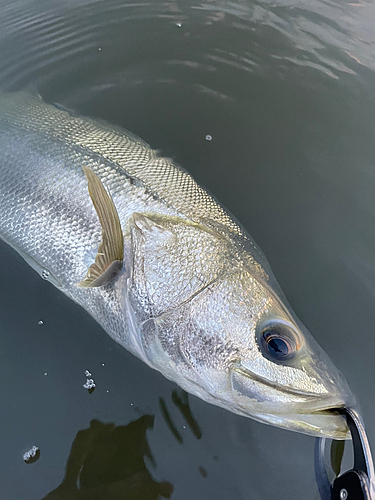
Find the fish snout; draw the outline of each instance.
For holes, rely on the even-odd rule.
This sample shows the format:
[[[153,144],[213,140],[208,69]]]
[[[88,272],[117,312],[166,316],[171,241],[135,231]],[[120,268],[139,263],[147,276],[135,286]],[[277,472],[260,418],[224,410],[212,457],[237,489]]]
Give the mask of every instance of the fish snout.
[[[339,371],[335,369],[335,374],[328,377],[325,364],[321,362],[315,370],[304,370],[305,379],[312,382],[294,386],[287,383],[282,379],[278,381],[265,378],[240,365],[235,366],[231,372],[231,379],[232,395],[239,412],[260,421],[315,436],[324,436],[337,439],[349,439],[350,435],[346,420],[339,411],[344,407],[354,407],[355,400],[345,379]]]

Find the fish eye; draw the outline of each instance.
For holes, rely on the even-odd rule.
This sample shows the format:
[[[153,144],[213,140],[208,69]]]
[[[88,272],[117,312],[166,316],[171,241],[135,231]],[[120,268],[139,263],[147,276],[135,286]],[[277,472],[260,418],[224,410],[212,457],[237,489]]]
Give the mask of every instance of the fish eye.
[[[271,323],[261,329],[259,340],[260,345],[263,351],[270,360],[278,362],[282,362],[287,360],[291,360],[295,355],[298,349],[298,345],[296,336],[289,326],[282,323]]]

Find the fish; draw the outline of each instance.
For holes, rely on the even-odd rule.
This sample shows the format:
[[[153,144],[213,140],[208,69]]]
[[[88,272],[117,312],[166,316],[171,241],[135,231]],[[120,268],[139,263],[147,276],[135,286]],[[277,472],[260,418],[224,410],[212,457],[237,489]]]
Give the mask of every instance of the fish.
[[[0,237],[24,258],[33,269],[87,311],[115,341],[186,391],[208,402],[240,415],[283,428],[315,436],[349,439],[349,431],[339,408],[353,404],[354,398],[344,377],[293,312],[275,278],[265,256],[241,224],[185,170],[170,158],[162,157],[143,140],[127,131],[98,119],[78,116],[73,112],[43,101],[42,97],[24,92],[1,93],[0,100]]]

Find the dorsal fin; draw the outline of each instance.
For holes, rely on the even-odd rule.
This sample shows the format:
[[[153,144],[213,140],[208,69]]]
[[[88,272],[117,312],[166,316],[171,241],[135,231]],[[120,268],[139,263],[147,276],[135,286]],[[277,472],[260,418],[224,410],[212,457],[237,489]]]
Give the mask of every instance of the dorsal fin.
[[[99,246],[95,261],[89,268],[86,277],[82,281],[77,284],[81,287],[99,287],[108,283],[122,267],[124,250],[123,235],[120,222],[116,208],[111,197],[103,185],[101,181],[91,168],[83,166],[83,170],[88,182],[89,193],[100,222],[102,229],[102,240]]]

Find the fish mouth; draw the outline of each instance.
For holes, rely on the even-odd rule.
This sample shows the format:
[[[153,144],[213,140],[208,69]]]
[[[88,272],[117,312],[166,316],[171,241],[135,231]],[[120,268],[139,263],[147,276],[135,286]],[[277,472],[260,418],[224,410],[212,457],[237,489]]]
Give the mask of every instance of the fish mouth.
[[[345,418],[341,413],[327,409],[308,413],[301,413],[277,415],[267,414],[259,414],[253,416],[256,420],[290,430],[317,437],[326,437],[337,440],[344,440],[352,438]]]
[[[344,410],[347,406],[343,403],[343,404],[338,406],[332,407],[321,408],[321,409],[313,411],[310,413],[317,415],[328,415],[326,416],[332,415],[343,415],[344,411]]]
[[[331,393],[327,388],[325,394],[311,392],[287,386],[283,386],[276,382],[265,378],[240,364],[237,364],[232,371],[232,378],[236,373],[241,376],[246,377],[256,383],[260,384],[264,387],[288,396],[297,398],[295,400],[303,399],[305,408],[309,410],[309,413],[324,414],[328,411],[328,414],[338,412],[343,408],[348,405],[346,396],[340,394],[338,389]],[[349,395],[350,402],[353,403],[351,394]],[[302,409],[300,413],[305,413]]]
[[[280,427],[310,435],[322,437],[328,437],[341,440],[350,438],[350,432],[342,410],[348,405],[346,392],[337,387],[331,386],[324,394],[318,394],[289,387],[281,386],[276,382],[268,380],[261,376],[242,366],[235,366],[231,374],[232,393],[237,406],[237,412],[251,417],[259,421]]]
[[[317,410],[311,412],[312,417],[316,416],[316,422],[321,421],[323,426],[326,421],[326,427],[322,427],[319,434],[322,436],[326,436],[330,437],[334,439],[351,439],[351,434],[344,414],[345,412],[346,405],[342,404],[339,406]]]
[[[267,379],[256,373],[252,371],[240,364],[237,364],[233,369],[233,371],[246,377],[248,377],[255,382],[262,384],[262,385],[287,394],[298,396],[303,396],[304,398],[319,399],[321,400],[322,398],[321,394],[316,394],[287,386],[283,387],[276,382]],[[332,407],[327,405],[323,410],[331,408]]]

